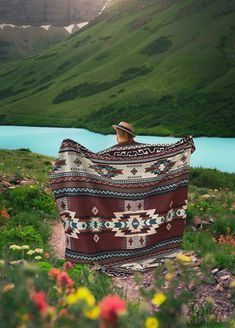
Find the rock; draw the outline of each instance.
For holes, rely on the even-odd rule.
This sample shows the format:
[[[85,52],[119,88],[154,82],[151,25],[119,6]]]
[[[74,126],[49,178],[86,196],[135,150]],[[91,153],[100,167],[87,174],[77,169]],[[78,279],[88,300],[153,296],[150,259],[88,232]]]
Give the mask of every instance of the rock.
[[[191,228],[192,231],[196,232],[197,230],[197,228],[196,227],[192,225]]]
[[[218,292],[217,291],[223,292],[224,290],[224,288],[219,284],[217,284],[214,289],[214,291]]]
[[[211,197],[211,195],[207,194],[203,194],[205,195],[201,195],[200,198],[205,199],[207,199]]]
[[[188,290],[191,291],[195,290],[196,288],[193,282],[190,282],[187,286]]]
[[[202,219],[199,217],[194,217],[193,220],[193,224],[196,228],[200,227],[202,223]]]
[[[73,23],[87,22],[96,17],[108,0],[34,0],[0,0],[0,8],[4,8],[0,13],[0,21],[3,23],[10,23],[16,25],[29,25],[38,26],[42,25],[67,26]]]
[[[222,276],[221,275],[220,280],[224,280],[222,281],[227,280],[230,278],[230,275],[224,275],[226,276]]]
[[[29,183],[29,181],[23,180],[21,182],[20,180],[20,185],[28,185]]]
[[[20,179],[15,176],[12,176],[9,180],[10,183],[16,185],[20,184]]]
[[[1,184],[2,187],[9,188],[11,185],[12,184],[7,181],[2,181]]]

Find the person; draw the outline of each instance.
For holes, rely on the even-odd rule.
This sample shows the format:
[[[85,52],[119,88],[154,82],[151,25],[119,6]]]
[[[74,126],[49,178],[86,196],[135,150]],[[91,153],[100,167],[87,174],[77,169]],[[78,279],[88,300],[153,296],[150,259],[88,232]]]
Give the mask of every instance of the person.
[[[127,122],[122,121],[117,125],[112,125],[112,126],[116,131],[117,144],[112,147],[129,145],[135,144],[139,144],[139,142],[135,141],[134,138],[135,137],[134,128],[132,125]]]

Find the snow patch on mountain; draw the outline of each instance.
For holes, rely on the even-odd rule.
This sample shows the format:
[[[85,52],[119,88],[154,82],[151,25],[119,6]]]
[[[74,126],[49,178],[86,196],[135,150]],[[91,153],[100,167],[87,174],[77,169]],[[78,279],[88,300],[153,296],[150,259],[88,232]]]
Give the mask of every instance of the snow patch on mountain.
[[[72,32],[74,27],[76,26],[80,29],[87,25],[90,22],[81,22],[83,23],[73,24],[68,25],[70,26],[65,26],[64,28],[70,35]],[[3,23],[1,24],[0,25],[0,29],[2,29],[2,30],[7,27],[14,28],[22,28],[27,29],[25,28],[30,28],[34,27],[35,28],[37,26],[27,25],[20,26],[12,24],[7,24]],[[47,31],[54,25],[42,25],[38,27],[45,29]],[[61,28],[61,26],[57,26],[60,28]]]

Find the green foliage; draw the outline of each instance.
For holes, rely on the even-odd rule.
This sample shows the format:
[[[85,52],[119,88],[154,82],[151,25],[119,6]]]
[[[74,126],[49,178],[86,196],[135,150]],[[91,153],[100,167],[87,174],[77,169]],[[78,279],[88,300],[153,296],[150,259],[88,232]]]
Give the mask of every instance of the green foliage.
[[[232,190],[235,190],[235,174],[230,173],[222,172],[216,169],[210,169],[194,168],[190,168],[190,184],[198,186],[198,187],[215,188],[219,189],[220,188],[228,188]]]
[[[182,246],[183,249],[189,251],[195,250],[200,257],[204,257],[208,253],[212,253],[215,258],[215,267],[222,268],[226,268],[234,271],[235,263],[235,254],[234,245],[227,244],[223,244],[219,245],[213,240],[213,234],[207,231],[200,231],[194,232],[186,231],[184,234]]]
[[[132,67],[121,73],[121,77],[114,81],[100,83],[94,82],[90,83],[86,82],[68,89],[65,89],[54,98],[53,103],[55,104],[70,100],[72,100],[76,98],[87,97],[91,96],[109,89],[113,88],[113,87],[130,80],[134,79],[139,76],[144,75],[145,75],[151,72],[151,69],[143,66],[141,67]]]
[[[0,253],[2,253],[2,255],[7,255],[9,254],[8,247],[12,244],[18,243],[23,245],[24,244],[28,244],[41,247],[43,244],[42,238],[38,231],[32,226],[16,226],[14,227],[4,227],[0,229]]]
[[[42,215],[43,214],[47,217],[52,217],[56,215],[56,209],[55,205],[54,200],[51,195],[47,194],[43,191],[42,191],[40,187],[36,186],[28,186],[24,187],[18,187],[9,190],[7,197],[7,201],[11,204],[12,210],[12,214],[18,213],[22,211],[30,211],[35,212]]]
[[[141,53],[146,54],[150,56],[165,52],[171,48],[172,44],[171,40],[167,37],[165,36],[161,36],[146,46],[142,49]]]
[[[17,151],[9,150],[0,150],[1,163],[0,168],[0,175],[3,175],[9,178],[13,176],[17,176],[22,178],[26,177],[39,182],[42,188],[45,185],[49,186],[49,180],[48,178],[51,167],[52,167],[51,162],[54,158],[37,154],[33,154],[33,153],[24,149],[18,149]]]

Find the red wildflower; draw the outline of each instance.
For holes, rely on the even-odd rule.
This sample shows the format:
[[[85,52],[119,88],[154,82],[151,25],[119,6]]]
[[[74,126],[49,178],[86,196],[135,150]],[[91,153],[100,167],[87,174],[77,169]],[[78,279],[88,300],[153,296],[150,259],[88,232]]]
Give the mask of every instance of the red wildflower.
[[[10,215],[8,213],[6,208],[4,207],[3,207],[0,213],[0,216],[5,219],[9,219],[10,217]]]
[[[60,310],[59,315],[62,316],[67,316],[68,314],[68,310],[64,308]]]
[[[57,277],[57,282],[59,286],[59,287],[64,288],[71,288],[73,284],[73,280],[71,279],[67,273],[68,272],[60,272]]]
[[[53,268],[48,272],[48,276],[52,278],[57,278],[61,271],[61,270],[57,268]]]
[[[70,261],[66,261],[68,262],[64,263],[64,270],[68,270],[73,267],[73,263],[70,262]]]
[[[47,252],[45,252],[44,255],[45,258],[49,258],[49,253]]]
[[[118,316],[122,314],[126,311],[126,305],[125,303],[119,296],[115,295],[109,295],[105,297],[104,297],[100,303],[100,318],[106,322],[107,323],[113,323],[113,324],[117,323]]]
[[[42,291],[38,292],[36,292],[32,293],[31,298],[34,302],[36,305],[38,309],[41,314],[45,314],[47,312],[48,306],[48,305],[46,301],[46,296],[44,292]]]

